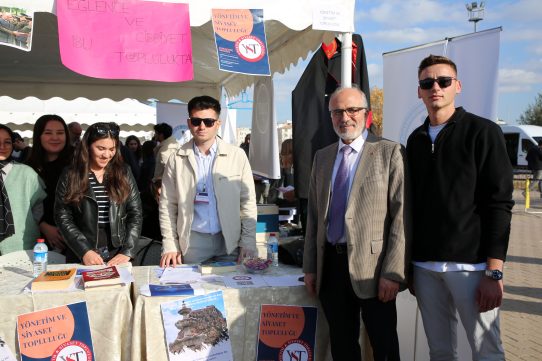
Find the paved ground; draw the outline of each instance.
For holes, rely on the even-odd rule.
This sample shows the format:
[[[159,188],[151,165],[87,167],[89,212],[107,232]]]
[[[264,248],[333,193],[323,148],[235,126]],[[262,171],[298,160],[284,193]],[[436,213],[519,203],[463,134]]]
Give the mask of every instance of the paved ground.
[[[532,192],[531,197],[531,206],[529,212],[525,212],[525,201],[520,191],[514,191],[514,197],[516,204],[513,211],[511,236],[507,260],[505,267],[505,295],[503,305],[501,309],[501,330],[507,361],[542,361],[542,201],[538,192]]]

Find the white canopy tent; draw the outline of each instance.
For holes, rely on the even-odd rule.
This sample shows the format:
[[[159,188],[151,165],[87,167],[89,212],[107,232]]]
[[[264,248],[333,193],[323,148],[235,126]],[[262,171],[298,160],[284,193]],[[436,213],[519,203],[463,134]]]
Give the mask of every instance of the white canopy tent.
[[[225,72],[218,70],[214,38],[211,21],[211,8],[248,9],[264,8],[265,26],[272,74],[277,72],[282,73],[302,58],[306,58],[310,52],[318,48],[322,41],[328,42],[334,37],[334,33],[312,29],[313,12],[322,2],[318,0],[227,0],[168,0],[172,2],[189,2],[194,72],[194,80],[188,82],[170,83],[149,81],[96,79],[76,74],[62,65],[60,61],[57,24],[55,13],[55,0],[0,0],[0,5],[22,8],[29,12],[35,11],[31,53],[4,46],[0,46],[0,94],[17,99],[33,96],[44,100],[56,96],[66,99],[82,97],[94,100],[104,98],[116,100],[131,98],[140,100],[157,99],[164,102],[173,99],[186,101],[196,95],[206,94],[219,98],[222,85],[232,96],[254,83],[256,77],[252,76]],[[353,29],[354,0],[334,0],[335,4],[351,10]]]

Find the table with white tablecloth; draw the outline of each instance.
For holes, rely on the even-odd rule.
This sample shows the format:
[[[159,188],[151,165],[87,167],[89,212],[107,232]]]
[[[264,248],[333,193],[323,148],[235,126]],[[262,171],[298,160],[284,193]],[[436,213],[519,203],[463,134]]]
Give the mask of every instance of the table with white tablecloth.
[[[258,327],[261,304],[299,305],[304,306],[317,306],[317,300],[309,296],[304,286],[283,287],[246,288],[238,289],[212,285],[204,285],[205,291],[218,290],[223,291],[226,314],[233,354],[236,361],[255,361],[258,338]],[[172,301],[176,297],[148,297],[140,294],[140,287],[145,284],[159,282],[154,267],[134,267],[133,272],[135,280],[134,287],[134,317],[132,347],[132,361],[162,361],[167,360],[167,352],[161,315],[160,304],[165,302]],[[316,360],[322,360],[330,359],[328,355],[328,329],[324,316],[319,309],[315,352]],[[301,268],[282,266],[271,270],[268,274],[302,274]]]
[[[73,303],[86,301],[96,361],[131,361],[130,351],[132,316],[133,307],[130,296],[130,285],[117,288],[90,291],[78,290],[67,292],[36,293],[24,292],[24,289],[32,279],[32,273],[31,266],[25,267],[6,266],[0,268],[0,338],[4,340],[13,353],[20,359],[19,350],[17,343],[17,315]],[[65,265],[50,265],[48,269],[59,269],[69,267]]]

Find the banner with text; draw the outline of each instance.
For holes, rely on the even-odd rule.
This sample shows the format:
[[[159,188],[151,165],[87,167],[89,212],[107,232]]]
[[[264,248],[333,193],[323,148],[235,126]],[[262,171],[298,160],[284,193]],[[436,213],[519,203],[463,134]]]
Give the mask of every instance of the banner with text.
[[[103,1],[67,0],[57,2],[57,10],[60,54],[62,63],[75,72],[91,77],[109,79],[130,79],[151,80],[167,82],[179,82],[193,80],[192,50],[188,4],[130,0],[126,1],[107,0]]]
[[[20,352],[22,361],[34,361],[47,359],[52,361],[75,360],[95,361],[87,309],[85,301],[20,315],[17,318],[17,332]]]
[[[212,9],[212,19],[219,66],[220,70],[237,73],[256,75],[270,75],[270,71],[265,31],[263,9]]]
[[[314,352],[317,318],[317,307],[301,306],[277,305],[261,305],[259,328],[259,337],[257,353],[257,361],[272,360],[315,360]]]

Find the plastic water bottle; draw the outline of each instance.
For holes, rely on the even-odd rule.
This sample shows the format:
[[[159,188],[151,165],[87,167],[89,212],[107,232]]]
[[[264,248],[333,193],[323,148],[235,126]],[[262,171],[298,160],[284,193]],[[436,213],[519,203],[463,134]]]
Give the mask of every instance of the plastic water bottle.
[[[47,271],[48,255],[48,248],[43,239],[38,239],[36,244],[33,249],[33,276],[34,278],[40,275],[42,272]]]
[[[278,240],[275,233],[270,233],[270,235],[268,239],[267,248],[267,256],[268,260],[271,260],[273,266],[277,266],[279,265],[278,258],[278,247],[279,245]]]

